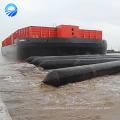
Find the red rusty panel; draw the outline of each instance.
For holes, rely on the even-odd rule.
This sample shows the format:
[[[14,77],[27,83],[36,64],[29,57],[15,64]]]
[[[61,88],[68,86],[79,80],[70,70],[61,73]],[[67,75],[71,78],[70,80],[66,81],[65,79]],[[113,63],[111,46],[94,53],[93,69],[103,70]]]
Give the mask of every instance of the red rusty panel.
[[[64,25],[59,25],[61,26],[57,26],[57,37],[67,38],[71,38],[75,37],[78,38],[79,36],[79,27],[78,26]]]
[[[9,45],[11,45],[13,40],[13,35],[10,35],[9,38]]]
[[[90,38],[90,30],[84,30],[84,38]]]
[[[14,44],[15,39],[24,38],[50,38],[52,37],[56,38],[54,37],[69,38],[81,38],[96,39],[102,39],[102,31],[90,30],[79,29],[79,27],[78,26],[66,25],[59,25],[61,26],[57,26],[57,28],[48,27],[44,27],[32,26],[23,28],[18,30],[12,34],[2,42],[2,46],[11,45],[9,44]]]
[[[49,36],[49,27],[42,27],[41,30],[41,37],[44,38],[48,38]]]
[[[45,38],[46,37],[47,38],[52,37],[56,37],[57,35],[56,29],[55,29],[51,27],[39,27],[31,26],[29,27],[23,28],[18,30],[16,33],[17,38]]]
[[[84,30],[83,29],[79,29],[79,38],[84,38]]]
[[[11,36],[9,36],[8,41],[8,45],[11,45]]]
[[[102,39],[102,31],[96,31],[96,39]]]
[[[31,26],[29,27],[28,28],[28,29],[27,33],[28,37],[32,38],[30,37],[39,38],[41,37],[41,27]]]
[[[20,28],[17,32],[18,38],[22,38],[22,37],[21,34],[22,36],[21,30]]]
[[[54,28],[49,28],[49,37],[57,37],[57,30]]]
[[[96,39],[96,31],[94,30],[90,30],[90,39]]]
[[[83,38],[94,39],[102,39],[102,31],[90,30],[79,29],[79,38]]]
[[[31,31],[30,30],[30,35],[32,35],[32,37],[39,37],[43,38],[47,37],[45,38],[54,37],[56,36],[56,30],[52,28],[48,27],[39,27],[39,31],[35,30],[35,29]]]
[[[6,38],[6,45],[8,45],[8,38]]]
[[[14,44],[14,42],[17,36],[16,37],[16,32],[14,33],[10,36],[11,42],[11,44]]]
[[[9,37],[7,38],[6,39],[6,45],[10,45],[10,37]]]
[[[16,38],[20,38],[19,31],[18,29],[16,32]]]
[[[27,35],[26,37],[30,37],[31,38],[32,37],[36,38],[40,37],[40,33],[41,31],[40,27],[32,26],[28,27],[28,28],[26,32],[26,36]]]

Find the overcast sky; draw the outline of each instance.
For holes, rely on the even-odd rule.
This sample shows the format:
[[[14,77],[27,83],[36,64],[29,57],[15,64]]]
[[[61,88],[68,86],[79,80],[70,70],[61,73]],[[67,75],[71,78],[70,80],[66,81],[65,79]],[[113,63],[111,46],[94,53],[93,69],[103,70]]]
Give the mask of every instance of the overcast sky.
[[[0,0],[0,42],[2,41],[12,33],[18,29],[23,27],[30,26],[49,26],[51,27],[57,25],[63,24],[74,25],[78,25],[80,29],[85,29],[102,30],[103,32],[103,39],[106,39],[108,44],[108,49],[113,48],[116,50],[120,50],[120,0]],[[14,3],[18,8],[18,12],[16,16],[11,18],[12,17],[8,17],[5,13],[5,6],[9,3]]]

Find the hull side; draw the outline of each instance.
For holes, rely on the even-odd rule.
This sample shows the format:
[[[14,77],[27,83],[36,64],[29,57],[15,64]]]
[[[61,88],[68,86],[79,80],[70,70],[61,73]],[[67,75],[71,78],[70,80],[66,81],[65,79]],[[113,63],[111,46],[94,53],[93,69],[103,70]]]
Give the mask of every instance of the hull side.
[[[14,59],[17,59],[24,60],[29,57],[32,56],[56,56],[71,55],[75,55],[92,54],[105,54],[107,49],[107,44],[105,40],[90,39],[72,38],[25,38],[21,39],[16,39],[14,44],[8,46],[2,47],[2,51],[3,55],[9,56],[10,57]]]

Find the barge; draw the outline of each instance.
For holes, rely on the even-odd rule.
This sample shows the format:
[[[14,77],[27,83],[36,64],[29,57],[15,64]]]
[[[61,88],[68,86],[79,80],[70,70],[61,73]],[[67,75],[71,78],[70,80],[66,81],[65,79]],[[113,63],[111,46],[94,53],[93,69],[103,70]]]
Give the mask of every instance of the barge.
[[[105,54],[107,50],[107,44],[106,40],[103,40],[102,37],[102,31],[94,30],[89,30],[79,29],[79,27],[78,26],[66,25],[60,25],[55,28],[49,27],[42,27],[32,26],[20,29],[15,32],[7,38],[2,42],[2,46],[1,50],[3,55],[10,57],[14,59],[24,60],[31,56],[55,56],[74,55],[93,54]]]

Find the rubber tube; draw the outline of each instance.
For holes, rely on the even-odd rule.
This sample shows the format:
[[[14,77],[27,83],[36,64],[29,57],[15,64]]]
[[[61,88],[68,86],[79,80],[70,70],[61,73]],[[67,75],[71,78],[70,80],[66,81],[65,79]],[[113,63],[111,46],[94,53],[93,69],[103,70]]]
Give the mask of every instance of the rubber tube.
[[[74,56],[71,57],[65,56],[63,57],[48,57],[44,58],[46,57],[42,58],[37,58],[32,61],[31,64],[35,64],[33,65],[37,66],[42,62],[46,60],[58,60],[71,59],[77,59],[81,57],[76,56],[72,57]],[[88,57],[83,57],[85,58],[82,57],[81,59],[88,59]],[[90,58],[89,57],[89,59],[90,59]]]
[[[78,82],[89,79],[96,77],[105,75],[109,75],[114,74],[120,72],[120,61],[115,61],[113,62],[109,62],[96,64],[88,65],[80,66],[72,67],[57,69],[53,70],[47,74],[48,75],[44,78],[43,83],[57,87],[62,86],[60,85],[65,85],[65,84]]]
[[[92,59],[99,58],[99,56],[94,57],[92,56],[58,56],[60,57],[56,56],[58,57],[54,56],[50,56],[52,57],[44,57],[36,58],[30,63],[33,64],[36,66],[39,66],[37,65],[42,64],[40,63],[46,60],[58,60],[71,59]]]
[[[46,60],[55,60],[68,59],[92,59],[105,58],[120,58],[120,56],[104,56],[100,55],[102,56],[98,55],[90,55],[92,56],[88,55],[77,55],[75,56],[48,56],[35,58],[31,63],[31,64],[35,64],[33,65],[37,66],[42,62]]]
[[[98,59],[72,59],[58,60],[46,60],[40,63],[39,66],[45,69],[55,69],[68,67],[77,66],[85,65],[94,64],[107,62],[114,61],[119,61],[120,59],[120,58],[100,58]]]
[[[60,57],[58,56],[32,56],[28,58],[27,57],[26,62],[27,62],[31,64],[33,64],[31,62],[35,59],[44,59],[56,57]]]
[[[41,67],[45,69],[53,69],[62,68],[74,66],[72,65],[78,61],[78,59],[66,59],[64,60],[46,60],[40,63],[38,67]]]
[[[90,57],[96,58],[103,57],[107,58],[106,57],[108,58],[113,57],[111,58],[116,58],[120,57],[119,55],[72,55],[68,56],[32,56],[26,59],[26,62],[33,64],[31,62],[36,59],[36,60],[40,59],[44,59],[42,58],[47,59],[51,59],[49,58],[53,59],[57,59],[55,58],[61,59],[66,58],[66,59],[79,58],[77,57],[86,58],[90,58],[88,57],[92,58]],[[34,65],[34,62],[33,63]]]
[[[25,60],[25,61],[29,63],[34,60],[34,59],[40,57],[38,56],[32,56],[28,58]]]

